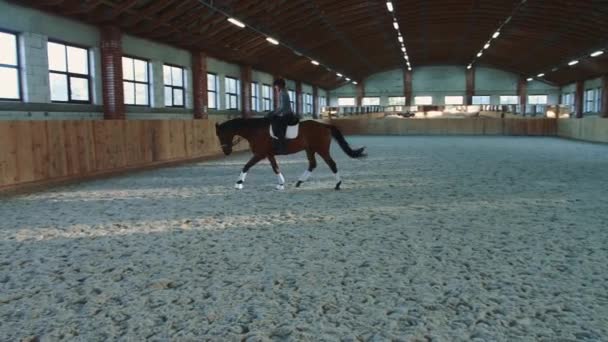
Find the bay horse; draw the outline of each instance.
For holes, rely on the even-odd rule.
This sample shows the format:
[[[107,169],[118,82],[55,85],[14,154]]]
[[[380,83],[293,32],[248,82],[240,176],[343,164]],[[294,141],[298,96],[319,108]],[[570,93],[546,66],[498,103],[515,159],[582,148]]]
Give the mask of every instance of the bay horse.
[[[248,141],[253,155],[243,168],[235,185],[235,189],[242,189],[249,169],[263,159],[268,159],[278,179],[277,190],[283,190],[285,186],[285,180],[276,161],[272,138],[269,132],[270,118],[236,118],[220,124],[216,124],[216,132],[225,155],[231,155],[235,136],[239,136]],[[335,190],[339,190],[342,183],[335,161],[330,157],[330,146],[332,137],[336,140],[343,151],[351,158],[361,158],[365,156],[364,147],[353,150],[349,145],[340,131],[337,127],[312,120],[300,121],[298,138],[286,140],[285,154],[293,154],[305,150],[309,161],[308,169],[301,175],[296,184],[296,188],[306,182],[317,165],[315,155],[318,154],[327,164],[334,174],[336,181]]]

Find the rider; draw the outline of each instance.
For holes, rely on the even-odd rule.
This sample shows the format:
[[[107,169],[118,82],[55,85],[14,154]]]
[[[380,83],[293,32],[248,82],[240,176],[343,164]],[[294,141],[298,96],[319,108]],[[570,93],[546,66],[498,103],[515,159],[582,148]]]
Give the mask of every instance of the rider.
[[[287,125],[296,124],[298,120],[297,116],[293,112],[291,108],[289,95],[286,89],[286,84],[284,79],[278,79],[273,82],[274,90],[278,95],[277,97],[279,101],[277,109],[269,113],[268,117],[270,118],[274,134],[277,138],[278,142],[275,148],[276,152],[280,154],[286,153],[286,141],[285,137],[286,133]]]

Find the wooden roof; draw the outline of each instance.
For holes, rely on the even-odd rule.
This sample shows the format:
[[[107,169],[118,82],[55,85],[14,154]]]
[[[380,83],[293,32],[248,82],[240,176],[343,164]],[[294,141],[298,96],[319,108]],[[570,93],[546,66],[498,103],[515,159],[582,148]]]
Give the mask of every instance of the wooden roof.
[[[406,67],[392,19],[384,0],[90,0],[22,0],[17,2],[96,25],[115,24],[128,33],[188,49],[201,49],[213,56],[235,63],[250,65],[257,69],[331,89],[344,84],[344,80],[336,76],[337,71],[357,81],[380,71]],[[395,12],[413,68],[426,65],[451,64],[467,65],[475,60],[475,65],[486,65],[518,73],[526,77],[546,73],[545,80],[559,85],[608,73],[608,50],[602,57],[582,59],[576,66],[567,66],[568,62],[600,49],[608,49],[608,1],[594,0],[392,0]],[[502,25],[501,33],[479,59],[475,57],[492,35]],[[241,29],[228,22],[226,14],[245,22],[249,27]],[[264,34],[274,37],[282,43],[279,47],[268,43]],[[319,61],[323,66],[311,65],[309,57]]]

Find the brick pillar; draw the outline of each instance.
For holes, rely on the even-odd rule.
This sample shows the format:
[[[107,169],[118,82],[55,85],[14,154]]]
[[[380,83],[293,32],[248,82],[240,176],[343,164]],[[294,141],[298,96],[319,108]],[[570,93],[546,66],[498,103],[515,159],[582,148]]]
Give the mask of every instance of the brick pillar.
[[[469,69],[467,69],[466,74],[466,99],[465,104],[468,105],[472,105],[472,99],[475,94],[475,69],[476,68],[472,67]]]
[[[356,88],[356,106],[361,107],[362,105],[363,97],[365,97],[365,92],[364,85],[363,81],[361,81],[357,83]]]
[[[207,67],[207,57],[205,53],[198,51],[194,51],[191,53],[192,59],[193,95],[193,103],[194,119],[208,119],[208,90]]]
[[[606,118],[608,118],[608,74],[607,74],[602,77],[602,89],[601,106],[600,111],[601,109],[601,117]]]
[[[104,119],[108,120],[125,119],[125,111],[122,66],[122,34],[119,28],[112,26],[106,26],[100,29],[101,42],[100,46],[101,58],[102,83],[103,95]]]
[[[412,106],[413,102],[412,95],[413,95],[412,76],[412,72],[406,69],[404,69],[404,96],[406,99],[406,106]]]
[[[519,98],[519,103],[521,107],[521,108],[520,112],[522,116],[526,115],[527,93],[527,79],[522,76],[519,77],[517,89],[517,94]]]
[[[296,90],[295,88],[296,96],[296,100],[295,98],[296,106],[296,114],[302,115],[303,113],[303,101],[302,84],[300,81],[296,81]]]
[[[318,87],[317,86],[313,86],[312,90],[313,94],[312,93],[313,98],[313,102],[312,107],[313,112],[312,115],[314,119],[317,119],[318,118],[319,106],[318,91]]]
[[[576,89],[574,103],[575,101],[575,117],[578,118],[583,118],[584,100],[584,81],[577,81],[576,84]]]
[[[240,69],[241,73],[241,84],[242,82],[241,91],[242,117],[246,118],[252,116],[252,110],[251,101],[252,91],[251,87],[252,79],[252,66],[241,65]]]

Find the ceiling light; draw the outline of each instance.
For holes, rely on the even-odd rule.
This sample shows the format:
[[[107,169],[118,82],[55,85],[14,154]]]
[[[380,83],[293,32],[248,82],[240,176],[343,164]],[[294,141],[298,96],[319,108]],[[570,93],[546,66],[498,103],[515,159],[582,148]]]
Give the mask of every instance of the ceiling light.
[[[401,36],[398,37],[399,42],[403,43],[403,37]]]
[[[493,35],[492,38],[496,39],[501,34],[500,31],[496,31]]]
[[[529,77],[531,78],[527,78],[528,83],[529,82],[533,80],[533,78]]]
[[[409,65],[408,67],[408,70],[411,71],[412,71],[412,69]]]
[[[404,58],[409,61],[409,56],[408,55],[404,55]]]
[[[406,51],[405,47],[402,47],[401,49],[404,53]]]
[[[340,73],[336,73],[336,74],[338,77],[342,77],[344,76]]]
[[[276,39],[269,37],[267,37],[266,40],[272,44],[277,45],[279,45],[279,43]]]
[[[395,20],[393,23],[394,28],[397,30],[399,29],[399,25]]]
[[[481,57],[483,54],[484,53],[480,52],[477,54],[477,57]]]
[[[578,64],[579,62],[578,60],[574,60],[570,62],[569,61],[568,65],[571,66]]]
[[[315,61],[316,60],[311,60],[311,63],[315,65],[319,65],[319,62]]]
[[[240,21],[234,18],[230,17],[229,19],[228,17],[228,21],[237,26],[241,28],[244,28],[246,25]]]
[[[591,54],[590,56],[592,57],[596,57],[601,55],[605,53],[604,52],[603,50],[598,50],[600,51],[597,51]]]
[[[347,77],[346,80],[349,81],[350,81],[350,78]]]
[[[546,75],[543,73],[541,73],[536,76],[538,77],[541,78],[539,77],[543,77]]]
[[[471,69],[472,67],[473,66],[469,64],[467,67],[467,69]]]
[[[389,12],[393,12],[393,8],[394,10],[392,2],[388,1],[387,3],[386,1],[386,5],[387,7]]]
[[[484,45],[484,49],[488,49],[490,47],[490,43],[489,42]]]
[[[355,81],[351,82],[356,85],[359,84]]]

